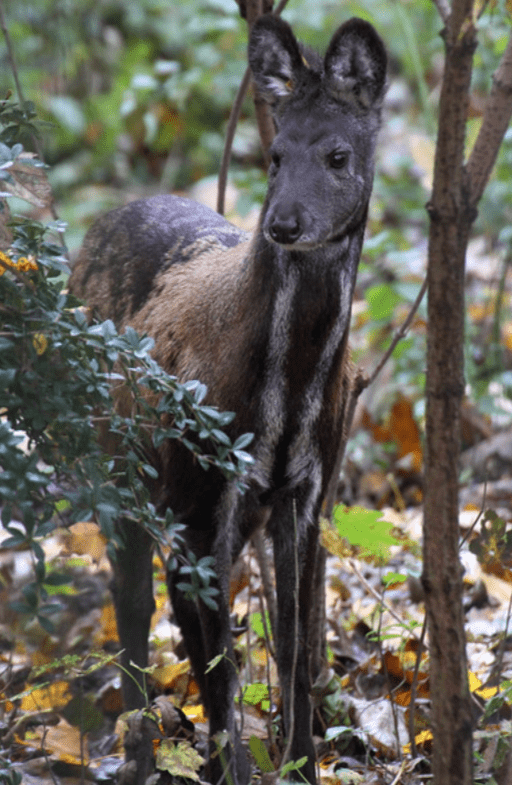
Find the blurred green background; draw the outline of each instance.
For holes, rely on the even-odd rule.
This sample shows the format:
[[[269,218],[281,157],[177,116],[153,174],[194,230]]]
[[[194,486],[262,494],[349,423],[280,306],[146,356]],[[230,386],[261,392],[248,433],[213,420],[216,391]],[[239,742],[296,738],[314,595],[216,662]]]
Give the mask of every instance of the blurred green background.
[[[32,0],[31,4],[10,0],[2,6],[25,99],[33,101],[41,122],[41,141],[59,216],[69,224],[65,240],[73,255],[95,214],[131,198],[158,192],[183,191],[198,183],[210,184],[201,194],[214,206],[215,185],[230,108],[246,66],[246,25],[234,0]],[[425,269],[429,223],[424,207],[429,197],[443,59],[442,24],[431,0],[367,0],[363,3],[320,0],[291,0],[283,15],[304,42],[323,51],[337,25],[354,14],[373,22],[385,41],[390,55],[389,83],[369,225],[355,300],[352,338],[357,361],[370,363],[385,349],[420,288]],[[499,427],[511,422],[512,410],[512,306],[509,288],[512,233],[512,133],[509,129],[480,209],[468,255],[466,367],[468,397]],[[402,393],[412,401],[417,422],[422,423],[425,329],[424,306],[407,338],[395,350],[388,379],[384,377],[367,405],[375,416]],[[492,76],[509,35],[511,21],[505,0],[489,3],[478,24],[479,29],[468,132],[468,149],[477,134]],[[245,101],[234,144],[230,177],[236,188],[236,211],[245,217],[260,204],[265,192],[265,178],[250,96]],[[0,99],[15,89],[4,38],[0,36]],[[11,206],[39,217],[34,209],[11,200]],[[27,149],[34,149],[31,138],[22,139]]]

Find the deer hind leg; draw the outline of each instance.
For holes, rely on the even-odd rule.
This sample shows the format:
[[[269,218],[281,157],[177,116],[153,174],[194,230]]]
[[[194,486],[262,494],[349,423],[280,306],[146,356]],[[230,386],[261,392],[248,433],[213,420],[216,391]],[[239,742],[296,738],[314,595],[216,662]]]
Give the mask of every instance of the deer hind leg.
[[[315,762],[315,752],[312,736],[312,713],[310,695],[309,651],[307,638],[309,616],[312,599],[315,551],[318,533],[316,525],[311,523],[307,526],[305,521],[301,519],[301,506],[289,497],[275,505],[268,529],[273,538],[278,615],[276,653],[283,704],[283,713],[286,737],[291,734],[291,745],[290,760],[298,760],[307,755],[307,761],[295,776],[296,781],[304,779],[312,785],[316,785]]]
[[[121,662],[124,669],[122,675],[122,686],[125,709],[130,710],[144,707],[146,702],[143,674],[129,665],[131,660],[143,669],[148,666],[148,641],[151,618],[155,608],[152,579],[152,559],[153,553],[152,540],[142,527],[131,521],[123,520],[119,525],[120,536],[125,546],[116,552],[116,560],[112,563],[114,578],[112,587],[118,632],[122,649]]]
[[[168,582],[175,618],[181,629],[184,642],[196,679],[200,687],[203,703],[209,718],[210,740],[210,756],[206,765],[205,776],[213,785],[222,780],[233,785],[245,785],[249,782],[251,773],[247,756],[240,740],[234,717],[234,701],[238,684],[236,664],[233,650],[229,606],[229,574],[232,557],[228,547],[220,548],[213,541],[213,536],[190,529],[185,534],[188,547],[198,559],[215,552],[216,561],[214,567],[217,573],[216,578],[211,584],[220,591],[213,598],[218,608],[209,608],[200,598],[196,601],[189,599],[176,585],[186,579],[176,571],[168,571]],[[208,666],[215,659],[213,667]]]

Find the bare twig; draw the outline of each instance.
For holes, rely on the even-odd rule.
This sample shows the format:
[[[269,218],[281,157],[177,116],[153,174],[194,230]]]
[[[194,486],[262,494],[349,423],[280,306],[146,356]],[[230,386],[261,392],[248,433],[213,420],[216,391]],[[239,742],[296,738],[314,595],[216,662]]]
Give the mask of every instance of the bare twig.
[[[367,378],[361,368],[358,368],[355,373],[353,384],[348,394],[348,398],[345,409],[344,425],[333,470],[331,476],[324,504],[324,509],[325,517],[330,521],[334,505],[336,501],[338,480],[353,419],[357,402],[360,395],[367,385]]]
[[[496,159],[501,144],[512,115],[512,32],[497,69],[494,74],[492,87],[485,110],[482,124],[467,164],[470,193],[470,202],[475,208],[482,195],[487,183]]]
[[[344,428],[324,505],[325,516],[330,520],[336,499],[337,486],[342,463],[350,430],[354,415],[357,402],[364,389],[374,382],[391,356],[399,341],[405,336],[420,305],[427,288],[427,279],[425,279],[415,300],[405,320],[396,333],[388,349],[371,374],[366,376],[360,367],[356,371],[346,406]]]
[[[2,30],[6,44],[9,62],[11,67],[18,97],[21,107],[24,108],[25,100],[18,73],[10,38],[9,32],[6,25],[3,7],[3,0],[0,0],[0,26]],[[33,132],[31,135],[32,143],[40,161],[44,163],[43,150],[40,141]],[[49,207],[52,216],[55,221],[59,218],[54,204],[52,195]],[[60,231],[58,234],[59,240],[64,249],[66,249],[63,236]]]
[[[272,701],[272,689],[270,667],[270,662],[271,656],[275,657],[273,650],[273,643],[271,639],[270,631],[268,628],[265,612],[265,604],[263,594],[260,589],[258,592],[258,596],[262,621],[267,654],[265,666],[265,671],[270,704]],[[274,731],[273,729],[271,712],[268,712],[266,718],[267,723],[268,741],[271,748],[275,743]],[[273,634],[275,635],[275,630]]]
[[[217,211],[223,215],[225,210],[225,194],[230,160],[233,141],[243,102],[251,80],[250,68],[247,68],[234,101],[228,122],[224,147],[219,174],[217,204]],[[266,102],[254,93],[254,99],[258,126],[265,163],[268,167],[268,149],[273,137],[273,122]],[[240,4],[241,12],[247,18],[249,33],[252,26],[262,11],[261,3],[257,0],[244,4]],[[282,0],[274,11],[274,15],[280,15],[289,0]]]
[[[388,360],[399,342],[405,335],[421,303],[427,288],[427,278],[425,278],[417,296],[406,319],[397,331],[388,349],[366,381],[365,388],[373,383]]]
[[[407,758],[404,757],[401,762],[399,769],[395,777],[389,785],[398,785],[401,781],[408,764]]]
[[[461,550],[464,544],[469,538],[474,530],[476,526],[483,514],[486,506],[487,488],[487,484],[488,480],[486,475],[484,482],[484,486],[482,502],[480,509],[473,523],[465,535],[461,540],[459,547],[459,550]]]
[[[424,642],[427,626],[426,614],[425,615],[421,631],[418,647],[413,677],[411,685],[411,690],[408,717],[408,728],[411,747],[411,755],[414,759],[417,755],[415,739],[415,709],[417,693],[419,670],[424,646]]]
[[[501,634],[501,638],[496,658],[496,661],[493,667],[492,672],[493,681],[495,684],[499,684],[502,678],[503,664],[504,656],[507,645],[508,632],[512,615],[512,594],[510,595],[508,607],[505,627]]]
[[[290,695],[289,716],[285,718],[285,722],[289,721],[289,725],[287,729],[288,735],[287,744],[281,760],[281,768],[290,760],[292,741],[294,736],[295,714],[295,676],[297,667],[299,638],[299,572],[298,541],[296,500],[293,499],[294,541],[293,553],[294,563],[294,618],[293,639],[292,643],[293,647],[290,680]]]
[[[260,571],[264,595],[270,620],[271,629],[274,641],[276,640],[277,622],[277,613],[275,597],[267,552],[262,528],[256,531],[251,540],[256,552],[256,556]]]
[[[377,643],[382,670],[385,676],[386,683],[389,699],[389,703],[392,716],[397,749],[400,759],[403,760],[403,754],[398,723],[398,715],[396,703],[393,699],[393,687],[390,676],[389,670],[386,664],[384,649],[382,643],[382,633],[383,611],[384,605],[381,604],[380,612],[378,618],[378,624],[376,632]]]
[[[223,215],[225,211],[225,194],[230,160],[233,141],[242,105],[250,83],[251,77],[250,67],[247,67],[233,104],[228,122],[224,147],[219,174],[218,183],[217,212]]]
[[[353,559],[349,559],[349,564],[360,581],[366,589],[381,605],[400,625],[404,626],[404,620],[385,602],[383,594],[382,594],[375,590],[363,576],[359,568]],[[411,635],[418,641],[418,637],[414,630],[410,630]]]
[[[433,0],[433,1],[444,24],[447,24],[450,14],[450,8],[448,0]]]
[[[6,44],[8,58],[13,76],[19,101],[23,105],[25,101],[20,81],[12,47],[10,37],[5,20],[2,0],[0,0],[0,26],[2,30]]]

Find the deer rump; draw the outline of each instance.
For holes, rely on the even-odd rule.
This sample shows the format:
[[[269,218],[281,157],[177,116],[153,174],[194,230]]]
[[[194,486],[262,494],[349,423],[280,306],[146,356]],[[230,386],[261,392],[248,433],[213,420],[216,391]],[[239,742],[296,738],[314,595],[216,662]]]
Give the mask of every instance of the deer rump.
[[[227,432],[233,439],[245,432],[255,433],[247,491],[243,494],[217,471],[203,472],[184,449],[169,440],[154,457],[159,476],[154,496],[160,511],[171,506],[177,519],[186,524],[186,544],[197,556],[214,555],[219,594],[217,611],[186,599],[176,587],[178,576],[169,571],[168,585],[176,620],[179,624],[210,722],[210,756],[204,775],[214,784],[224,776],[236,785],[250,781],[250,767],[235,724],[234,705],[237,682],[228,607],[230,567],[255,529],[264,524],[273,542],[278,613],[276,651],[282,697],[285,733],[291,735],[291,759],[308,758],[300,773],[312,785],[316,784],[307,636],[320,507],[328,485],[344,423],[344,411],[352,378],[347,341],[352,298],[373,179],[375,147],[385,86],[386,52],[373,26],[359,19],[349,20],[335,32],[324,59],[299,45],[287,23],[269,14],[253,25],[248,54],[256,86],[271,104],[277,134],[272,146],[268,191],[256,233],[251,238],[212,211],[183,198],[163,196],[133,202],[100,218],[89,230],[70,281],[70,288],[103,318],[113,318],[119,329],[130,325],[155,339],[154,357],[165,370],[183,380],[198,379],[208,386],[208,403],[238,413]],[[125,667],[147,665],[147,642],[153,606],[150,538],[136,524],[121,521],[126,544],[114,565],[116,614]],[[123,696],[128,709],[141,706],[141,694],[129,678],[123,678]],[[296,584],[298,588],[298,639],[294,644]],[[206,674],[208,662],[224,653],[217,665]],[[144,782],[147,773],[140,764],[136,783]]]

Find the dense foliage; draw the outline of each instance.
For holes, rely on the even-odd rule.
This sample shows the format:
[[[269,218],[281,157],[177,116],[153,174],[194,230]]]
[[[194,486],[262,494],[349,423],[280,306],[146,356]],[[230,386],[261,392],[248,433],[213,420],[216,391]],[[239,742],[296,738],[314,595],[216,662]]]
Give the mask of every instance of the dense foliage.
[[[120,517],[135,519],[159,540],[180,551],[179,527],[169,509],[163,517],[153,508],[144,478],[157,476],[148,454],[166,438],[178,439],[193,452],[205,470],[214,465],[228,476],[242,475],[251,458],[243,449],[250,441],[250,435],[241,436],[234,445],[222,429],[236,416],[202,404],[207,389],[198,380],[182,384],[164,372],[151,357],[152,340],[129,329],[120,336],[111,321],[90,324],[76,301],[62,287],[67,268],[62,246],[49,239],[46,230],[36,221],[17,221],[9,254],[0,253],[0,412],[0,437],[2,522],[10,534],[3,547],[30,546],[34,555],[36,580],[24,588],[25,601],[16,605],[19,612],[36,614],[43,627],[52,628],[47,618],[53,607],[46,602],[44,554],[39,542],[57,525],[56,512],[70,521],[85,521],[94,516],[100,525],[112,557],[120,543],[113,523]],[[208,564],[195,564],[189,584],[212,601]],[[116,412],[112,383],[122,384],[132,395],[131,413],[127,416]],[[98,425],[115,440],[115,455],[106,453],[98,441]],[[15,159],[19,153],[19,142],[10,150]],[[187,561],[184,575],[192,573]],[[113,481],[122,476],[122,485]]]

